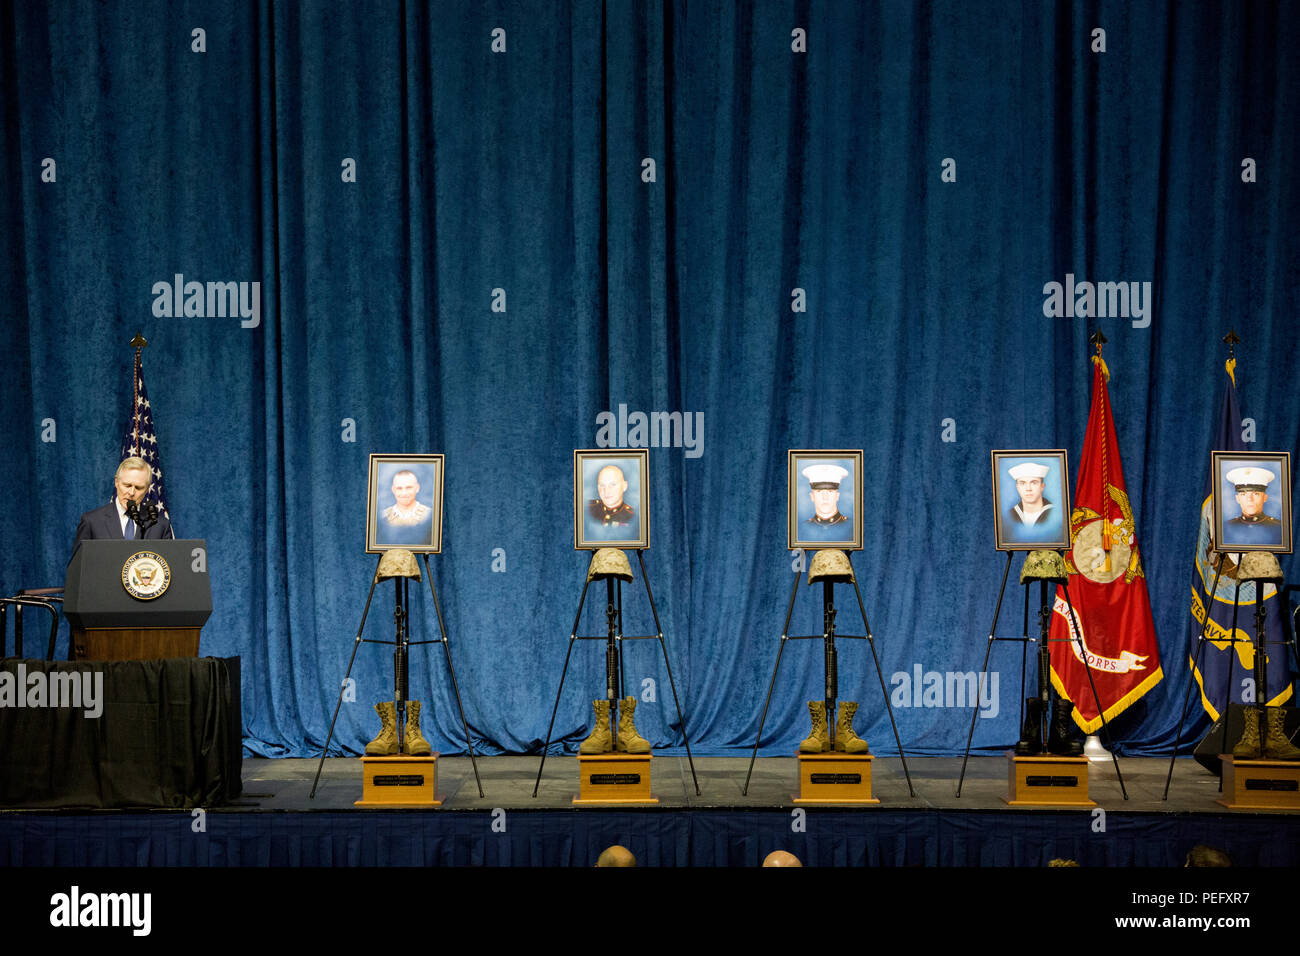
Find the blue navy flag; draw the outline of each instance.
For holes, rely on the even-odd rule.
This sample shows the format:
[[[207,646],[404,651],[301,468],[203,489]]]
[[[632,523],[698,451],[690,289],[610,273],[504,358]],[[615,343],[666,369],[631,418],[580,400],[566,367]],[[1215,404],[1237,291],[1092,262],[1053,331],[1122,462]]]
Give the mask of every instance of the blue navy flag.
[[[1189,665],[1200,688],[1202,706],[1213,720],[1223,712],[1225,702],[1278,705],[1291,697],[1289,660],[1283,644],[1282,609],[1275,586],[1265,585],[1263,597],[1266,609],[1265,638],[1269,664],[1266,690],[1254,689],[1254,650],[1256,585],[1252,582],[1241,583],[1235,645],[1229,642],[1234,595],[1238,581],[1237,554],[1224,554],[1217,588],[1212,597],[1208,593],[1215,580],[1215,567],[1212,561],[1218,558],[1213,537],[1212,491],[1214,479],[1208,451],[1238,451],[1245,449],[1240,436],[1241,418],[1235,386],[1235,359],[1225,365],[1228,376],[1214,435],[1205,458],[1207,470],[1191,587],[1191,619],[1189,623]],[[1207,599],[1211,609],[1199,669],[1195,665],[1196,645],[1204,624]]]
[[[132,457],[142,458],[151,466],[153,474],[152,484],[144,499],[155,503],[161,515],[172,521],[166,504],[164,475],[152,413],[144,382],[142,366],[141,349],[136,347],[135,355],[131,409],[122,443],[119,461]],[[176,526],[172,523],[174,537]]]

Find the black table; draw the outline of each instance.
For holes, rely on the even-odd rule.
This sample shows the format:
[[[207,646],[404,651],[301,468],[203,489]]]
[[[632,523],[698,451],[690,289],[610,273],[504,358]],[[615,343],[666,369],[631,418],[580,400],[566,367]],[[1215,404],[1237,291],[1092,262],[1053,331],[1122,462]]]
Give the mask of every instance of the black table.
[[[96,807],[101,808],[154,807],[183,809],[227,804],[241,793],[242,732],[239,657],[125,661],[61,662],[9,658],[0,660],[0,808]]]

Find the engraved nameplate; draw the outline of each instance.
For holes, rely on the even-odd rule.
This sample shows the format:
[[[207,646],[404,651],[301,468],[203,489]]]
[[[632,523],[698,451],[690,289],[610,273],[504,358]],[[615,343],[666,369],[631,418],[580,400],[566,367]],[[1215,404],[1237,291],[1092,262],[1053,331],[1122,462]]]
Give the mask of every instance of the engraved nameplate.
[[[405,774],[407,775],[376,775],[373,779],[373,785],[383,787],[420,787],[424,785],[425,779],[424,775]]]
[[[1072,776],[1031,775],[1026,777],[1026,785],[1030,787],[1077,787],[1079,783],[1079,778]]]
[[[861,774],[855,773],[812,773],[810,776],[810,783],[815,785],[824,784],[859,784],[863,781]]]
[[[1247,777],[1244,782],[1245,790],[1265,791],[1296,792],[1300,787],[1300,781],[1289,779],[1261,778],[1253,778]]]
[[[594,785],[632,785],[641,783],[641,775],[634,773],[608,773],[604,774],[591,774],[588,781]]]

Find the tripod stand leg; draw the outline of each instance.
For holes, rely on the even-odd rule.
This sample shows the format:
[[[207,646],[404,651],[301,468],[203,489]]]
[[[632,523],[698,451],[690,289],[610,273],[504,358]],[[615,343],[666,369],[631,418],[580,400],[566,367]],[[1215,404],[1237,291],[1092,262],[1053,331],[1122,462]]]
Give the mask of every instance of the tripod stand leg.
[[[971,757],[971,740],[975,740],[975,719],[979,717],[979,703],[984,694],[984,675],[988,673],[988,659],[993,653],[993,636],[997,631],[997,616],[1002,613],[1002,595],[1006,590],[1006,578],[1011,570],[1011,550],[1006,555],[1006,567],[1002,569],[1002,585],[997,590],[997,603],[993,608],[993,623],[988,626],[988,646],[984,650],[984,666],[980,667],[979,680],[975,690],[975,704],[971,709],[971,729],[966,735],[966,753],[962,755],[962,772],[957,779],[957,796],[962,796],[962,784],[966,779],[966,762]]]
[[[578,608],[565,657],[564,663],[552,715],[543,748],[537,777],[532,796],[536,797],[538,792],[555,720],[570,659],[580,621],[585,598],[590,581],[585,581],[581,595]]]
[[[1206,640],[1206,634],[1211,616],[1213,597],[1217,591],[1222,565],[1222,559],[1216,563],[1216,571],[1212,587],[1207,594],[1207,598],[1203,605],[1203,619],[1201,632],[1198,638],[1196,650],[1191,663],[1192,674],[1189,678],[1187,691],[1175,736],[1162,799],[1167,800],[1182,730],[1191,701],[1192,690],[1196,683],[1195,674],[1199,667]]]
[[[1223,722],[1219,752],[1220,756],[1227,752],[1227,740],[1230,711],[1232,699],[1232,686],[1233,672],[1236,654],[1238,608],[1242,580],[1238,577],[1234,593],[1233,607],[1229,637],[1229,664],[1226,679],[1223,713]],[[1220,763],[1219,784],[1219,792],[1222,792],[1222,767]],[[1239,569],[1243,554],[1237,553],[1237,565]]]
[[[343,699],[343,694],[361,642],[365,623],[378,578],[374,577],[366,601],[360,625],[354,641],[354,645],[345,676],[340,685],[338,698],[327,737],[318,765],[309,798],[314,800],[323,766],[323,762],[327,754]]]
[[[426,578],[429,583],[432,600],[439,626],[441,638],[458,707],[480,798],[485,796],[478,771],[475,754],[452,659],[450,653],[447,634],[430,569],[428,552],[424,556]]]
[[[910,796],[915,797],[916,795],[890,701],[890,697],[883,678],[883,673],[874,642],[874,636],[870,628],[863,603],[857,583],[855,574],[852,581],[863,622],[865,633],[875,666],[883,699],[891,725],[907,782]]]
[[[622,602],[621,585],[622,581],[620,579],[615,581],[617,606],[617,630],[616,641],[618,652],[618,696],[620,701],[626,697],[625,676],[625,659],[624,655]]]
[[[1028,630],[1029,622],[1030,586],[1026,585],[1024,589],[1024,614],[1022,630],[1022,650],[1021,673],[1018,728],[1023,728],[1025,720],[1025,703],[1027,699],[1026,685],[1027,681],[1027,653],[1030,640]]]
[[[1278,597],[1278,612],[1281,618],[1285,642],[1290,652],[1292,660],[1292,675],[1300,675],[1300,652],[1297,648],[1293,618],[1290,603],[1290,597],[1291,585],[1286,588],[1278,588],[1276,592]],[[1296,682],[1300,676],[1295,676],[1292,682],[1292,701],[1296,699]]]
[[[702,795],[693,761],[687,731],[672,673],[662,629],[657,612],[644,562],[642,550],[638,548],[637,553],[642,577],[646,590],[656,628],[656,633],[663,655],[676,710],[681,728],[694,785],[697,796]]]
[[[768,710],[784,648],[788,639],[789,623],[802,574],[796,574],[794,580],[788,606],[787,613],[781,636],[778,652],[764,705],[756,738],[742,794],[746,796],[750,781],[758,747],[761,740],[761,736]]]
[[[1101,705],[1092,674],[1092,670],[1088,664],[1086,650],[1081,636],[1068,590],[1068,585],[1062,583],[1061,587],[1065,594],[1067,604],[1070,614],[1070,627],[1087,675],[1099,716],[1102,722],[1102,726],[1124,800],[1128,799],[1127,793],[1115,749],[1114,740],[1110,733],[1103,709]]]
[[[955,796],[960,798],[974,731],[982,697],[983,686],[994,641],[994,636],[1011,564],[1013,552],[1007,551],[1007,561],[998,594],[993,621],[990,627],[985,658],[978,678],[977,693],[973,704],[971,720],[960,774]]]

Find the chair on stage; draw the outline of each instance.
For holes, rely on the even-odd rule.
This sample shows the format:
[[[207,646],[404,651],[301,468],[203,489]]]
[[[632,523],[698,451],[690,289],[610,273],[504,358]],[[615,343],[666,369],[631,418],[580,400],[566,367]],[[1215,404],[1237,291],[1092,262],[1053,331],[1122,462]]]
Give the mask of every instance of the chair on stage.
[[[50,628],[45,660],[53,660],[54,656],[64,591],[62,587],[19,590],[13,597],[0,598],[0,657],[7,657],[8,635],[7,620],[9,609],[13,607],[14,625],[14,657],[24,658],[24,631],[23,624],[24,608],[43,608],[50,616]]]

